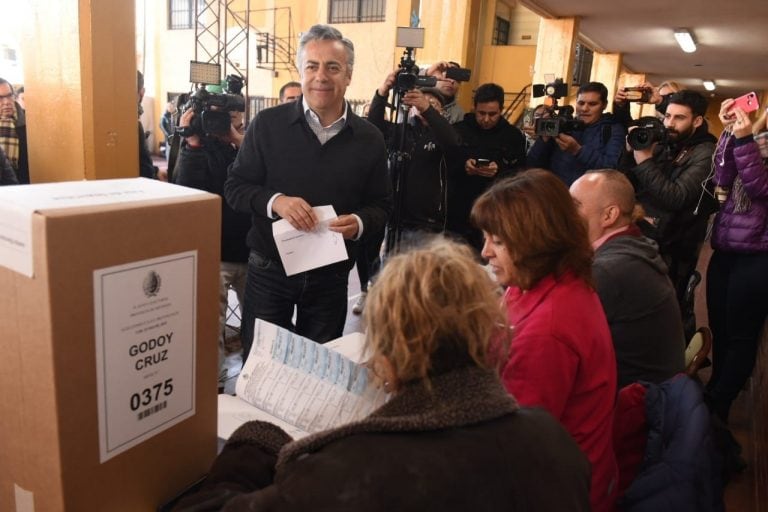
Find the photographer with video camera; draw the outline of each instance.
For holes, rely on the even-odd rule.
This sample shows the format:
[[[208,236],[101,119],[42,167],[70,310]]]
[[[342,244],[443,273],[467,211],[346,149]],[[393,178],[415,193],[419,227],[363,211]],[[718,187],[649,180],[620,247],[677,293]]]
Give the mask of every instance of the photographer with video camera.
[[[224,386],[226,379],[226,369],[224,365],[224,349],[226,310],[228,302],[228,291],[230,287],[235,290],[240,304],[242,305],[247,273],[248,249],[246,239],[251,223],[250,216],[233,210],[224,198],[224,184],[227,178],[228,168],[234,161],[243,139],[244,129],[244,103],[241,96],[201,94],[202,88],[192,96],[179,120],[178,131],[184,138],[172,179],[176,184],[206,191],[221,196],[221,234],[219,336],[219,387]],[[211,98],[220,105],[210,105]]]
[[[614,120],[612,114],[603,112],[607,106],[608,91],[604,84],[595,81],[580,86],[578,91],[575,112],[576,118],[571,120],[569,111],[573,107],[556,107],[556,100],[567,94],[567,86],[561,82],[544,86],[544,90],[555,102],[555,108],[549,119],[541,119],[537,121],[536,140],[527,156],[527,164],[529,168],[544,168],[553,172],[568,186],[590,169],[616,167],[624,145],[625,131],[622,125]]]
[[[644,234],[658,243],[660,252],[666,263],[684,316],[692,315],[692,306],[685,301],[686,289],[695,269],[700,248],[705,235],[709,214],[716,210],[716,202],[703,188],[711,167],[716,138],[709,134],[704,116],[707,109],[707,101],[700,93],[684,89],[670,97],[662,128],[654,125],[655,117],[642,118],[635,122],[642,125],[631,129],[628,136],[628,150],[623,157],[619,167],[629,178],[635,188],[638,200],[646,211],[646,217],[639,224]]]
[[[458,149],[459,136],[442,114],[445,98],[436,87],[418,86],[420,77],[412,75],[402,68],[389,74],[375,93],[369,111],[368,120],[382,131],[391,153],[402,150],[402,165],[391,169],[393,181],[400,186],[401,194],[394,220],[390,219],[390,226],[408,239],[413,232],[425,232],[440,233],[446,229],[447,196],[454,178],[448,174],[454,169],[447,161],[446,151]],[[390,92],[395,89],[400,98],[401,107],[409,114],[404,124],[388,122],[385,118],[385,110]],[[405,129],[404,135],[399,128]],[[396,147],[401,141],[402,147]]]

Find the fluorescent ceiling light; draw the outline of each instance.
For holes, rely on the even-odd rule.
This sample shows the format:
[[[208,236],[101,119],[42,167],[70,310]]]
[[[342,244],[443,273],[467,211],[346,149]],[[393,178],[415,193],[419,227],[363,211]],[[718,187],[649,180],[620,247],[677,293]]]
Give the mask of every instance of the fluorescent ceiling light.
[[[716,86],[713,80],[704,80],[703,83],[704,88],[708,91],[712,91],[715,90]]]
[[[679,28],[674,30],[674,35],[678,43],[683,51],[687,53],[692,53],[696,51],[696,45],[694,41],[693,37],[691,33],[688,29],[683,28]]]

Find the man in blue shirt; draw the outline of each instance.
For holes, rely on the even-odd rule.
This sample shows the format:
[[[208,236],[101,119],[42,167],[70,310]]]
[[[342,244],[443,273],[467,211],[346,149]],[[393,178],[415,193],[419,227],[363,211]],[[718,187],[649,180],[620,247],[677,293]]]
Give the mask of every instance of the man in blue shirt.
[[[616,168],[623,150],[626,133],[622,125],[614,120],[611,113],[603,113],[608,103],[608,91],[604,84],[597,82],[590,82],[579,87],[575,109],[576,118],[584,124],[584,128],[570,133],[560,133],[555,137],[539,136],[527,156],[527,164],[529,168],[543,168],[553,171],[568,187],[589,169]]]

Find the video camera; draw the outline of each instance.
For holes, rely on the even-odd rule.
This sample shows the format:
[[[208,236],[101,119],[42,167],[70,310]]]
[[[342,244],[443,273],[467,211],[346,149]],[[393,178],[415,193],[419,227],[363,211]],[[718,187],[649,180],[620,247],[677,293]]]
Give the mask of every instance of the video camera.
[[[574,131],[579,131],[585,129],[585,123],[579,120],[574,118],[574,107],[566,105],[558,107],[557,106],[549,108],[550,116],[547,118],[543,117],[535,120],[535,135],[540,136],[544,136],[555,137],[562,133],[568,134]]]
[[[436,77],[420,75],[418,66],[413,58],[413,48],[407,48],[400,60],[399,68],[396,78],[396,87],[399,92],[404,92],[417,87],[435,87],[437,83]]]
[[[395,84],[398,93],[403,93],[417,87],[435,87],[437,83],[437,77],[420,75],[420,70],[414,59],[414,49],[424,47],[424,29],[411,27],[397,27],[396,38],[396,46],[406,48],[401,58]],[[469,81],[471,72],[468,68],[452,67],[446,70],[446,77],[458,81]]]
[[[630,127],[635,126],[636,128],[630,131],[627,138],[627,142],[632,149],[637,150],[647,149],[657,142],[664,143],[668,142],[668,132],[662,121],[653,116],[644,116],[630,123]]]
[[[401,94],[416,87],[435,87],[437,83],[436,77],[424,76],[419,74],[419,69],[414,59],[414,52],[416,48],[423,48],[424,44],[424,29],[411,27],[397,27],[396,38],[396,46],[406,48],[400,61],[399,68],[397,73],[395,86],[398,93]]]
[[[555,137],[562,133],[569,133],[576,131],[583,130],[585,126],[583,122],[574,118],[574,108],[568,105],[558,106],[557,101],[568,94],[568,85],[563,82],[561,77],[547,84],[534,84],[532,87],[533,97],[549,96],[553,101],[553,105],[547,109],[550,116],[536,119],[535,126],[535,136],[542,136]]]
[[[196,113],[188,127],[177,128],[177,132],[184,137],[195,135],[224,135],[229,133],[231,129],[231,122],[229,112],[235,111],[240,112],[245,112],[245,103],[241,91],[244,85],[244,80],[238,75],[228,75],[225,80],[225,93],[212,93],[203,88],[199,88],[189,95],[180,95],[179,102],[183,103],[179,110],[183,113],[191,108]]]

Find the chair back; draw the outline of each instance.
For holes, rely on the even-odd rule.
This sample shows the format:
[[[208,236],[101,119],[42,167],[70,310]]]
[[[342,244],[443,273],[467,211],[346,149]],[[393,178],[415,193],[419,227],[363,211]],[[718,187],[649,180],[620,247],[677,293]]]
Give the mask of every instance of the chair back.
[[[706,327],[700,327],[692,337],[685,351],[685,373],[689,376],[693,377],[704,364],[712,346],[712,338],[711,331]]]

